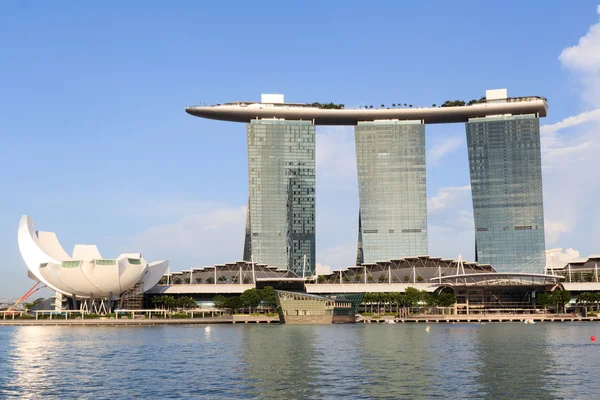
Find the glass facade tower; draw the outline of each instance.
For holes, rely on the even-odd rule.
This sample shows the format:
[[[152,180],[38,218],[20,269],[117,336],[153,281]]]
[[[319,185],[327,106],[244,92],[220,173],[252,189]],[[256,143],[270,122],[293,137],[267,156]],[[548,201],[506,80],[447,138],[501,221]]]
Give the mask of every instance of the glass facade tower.
[[[309,121],[263,120],[253,120],[247,126],[248,159],[249,167],[249,199],[244,250],[244,259],[249,261],[252,256],[254,262],[290,269],[301,277],[304,269],[305,276],[313,275],[315,268],[315,126]]]
[[[476,250],[476,261],[492,265],[500,272],[542,272],[545,264],[545,251],[542,182],[539,119],[535,115],[525,116],[502,116],[470,119],[466,124],[466,131],[474,213]]]
[[[372,122],[359,122],[355,129],[355,138],[360,202],[357,265],[396,258],[411,256],[424,255],[428,254],[427,228],[425,128],[421,121],[374,121]]]

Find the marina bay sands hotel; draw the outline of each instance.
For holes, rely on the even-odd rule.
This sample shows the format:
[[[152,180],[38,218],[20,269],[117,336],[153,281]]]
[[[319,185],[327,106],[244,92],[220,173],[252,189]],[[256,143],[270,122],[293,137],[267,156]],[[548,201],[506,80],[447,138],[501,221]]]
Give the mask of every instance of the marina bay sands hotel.
[[[443,123],[465,123],[474,214],[476,261],[494,266],[498,272],[542,271],[545,261],[544,227],[539,118],[546,116],[548,107],[546,99],[539,97],[508,98],[506,89],[486,90],[486,97],[470,105],[424,108],[378,108],[345,109],[341,106],[284,103],[283,95],[262,95],[261,102],[238,102],[208,106],[187,107],[186,112],[197,117],[246,123],[249,173],[249,198],[243,259],[292,270],[299,276],[313,274],[315,270],[315,125],[354,125],[359,194],[357,265],[428,254],[425,125]]]

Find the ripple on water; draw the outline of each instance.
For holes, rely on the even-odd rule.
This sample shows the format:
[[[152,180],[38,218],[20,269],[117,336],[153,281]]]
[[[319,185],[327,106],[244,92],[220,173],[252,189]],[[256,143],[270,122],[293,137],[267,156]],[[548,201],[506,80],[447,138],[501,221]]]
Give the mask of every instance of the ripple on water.
[[[600,362],[597,354],[599,347],[588,340],[590,336],[599,334],[600,324],[543,324],[431,325],[428,333],[423,325],[327,325],[293,326],[242,325],[192,326],[141,327],[0,327],[0,398],[87,398],[100,399],[133,398],[338,398],[342,396],[356,398],[595,398],[600,388],[596,375]]]

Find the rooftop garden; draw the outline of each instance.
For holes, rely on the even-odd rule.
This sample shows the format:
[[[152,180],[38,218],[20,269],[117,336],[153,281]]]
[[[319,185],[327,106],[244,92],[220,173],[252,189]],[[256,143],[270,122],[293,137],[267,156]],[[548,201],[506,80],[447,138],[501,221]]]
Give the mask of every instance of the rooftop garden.
[[[313,102],[314,103],[310,103],[310,106],[319,108],[324,109],[344,109],[345,105],[342,103],[335,103],[331,102],[327,103]]]

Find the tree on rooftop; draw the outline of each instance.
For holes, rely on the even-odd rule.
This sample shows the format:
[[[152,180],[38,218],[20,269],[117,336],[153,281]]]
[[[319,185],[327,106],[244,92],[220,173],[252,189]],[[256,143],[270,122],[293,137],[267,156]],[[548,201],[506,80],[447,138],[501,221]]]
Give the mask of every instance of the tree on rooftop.
[[[434,103],[433,102],[432,107],[436,107],[436,103]]]
[[[392,107],[396,107],[396,104],[394,103],[393,102]]]
[[[386,106],[383,104],[381,104],[381,108],[384,108]]]

